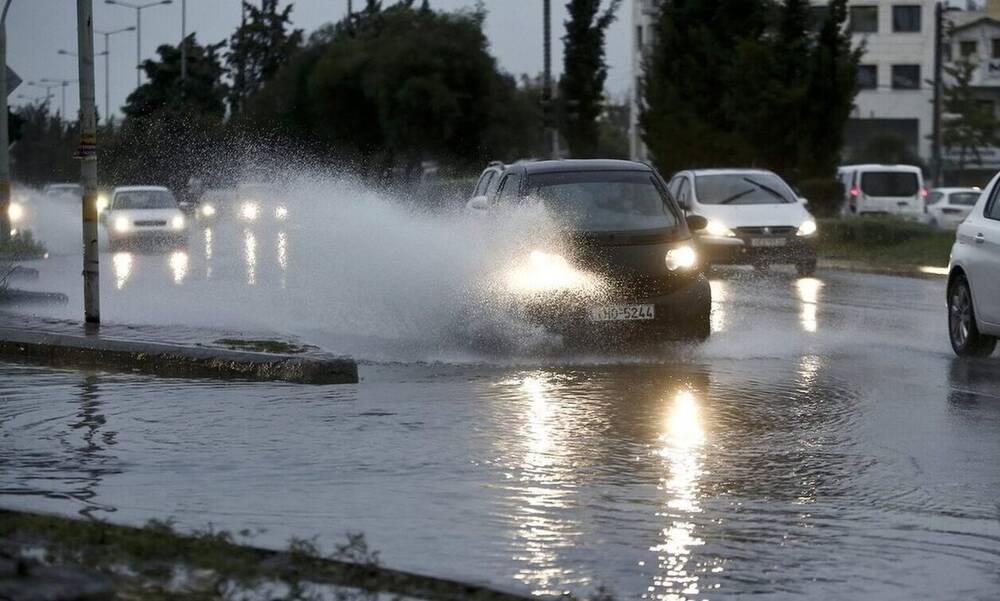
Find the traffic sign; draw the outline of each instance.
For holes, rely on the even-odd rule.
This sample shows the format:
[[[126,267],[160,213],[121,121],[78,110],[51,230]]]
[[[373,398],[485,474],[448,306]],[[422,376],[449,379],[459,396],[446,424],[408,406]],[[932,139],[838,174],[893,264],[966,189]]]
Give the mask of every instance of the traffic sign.
[[[6,66],[6,70],[7,92],[8,96],[19,86],[22,80],[9,66]]]

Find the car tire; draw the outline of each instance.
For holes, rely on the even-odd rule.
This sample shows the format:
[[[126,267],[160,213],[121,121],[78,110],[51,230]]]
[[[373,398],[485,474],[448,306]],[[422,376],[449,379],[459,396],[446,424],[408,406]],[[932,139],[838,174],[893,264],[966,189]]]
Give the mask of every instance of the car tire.
[[[817,259],[814,257],[812,258],[800,261],[796,265],[796,269],[799,277],[810,277],[815,274],[817,267]]]
[[[948,324],[949,338],[954,352],[961,357],[986,357],[992,354],[997,344],[997,338],[980,334],[977,326],[971,292],[966,276],[959,275],[954,280],[948,290]]]

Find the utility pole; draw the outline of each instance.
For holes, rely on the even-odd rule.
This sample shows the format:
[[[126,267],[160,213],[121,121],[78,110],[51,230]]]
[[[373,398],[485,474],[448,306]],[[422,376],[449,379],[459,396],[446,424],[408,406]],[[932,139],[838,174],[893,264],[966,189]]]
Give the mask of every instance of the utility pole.
[[[543,36],[544,40],[543,59],[544,63],[543,76],[543,95],[544,111],[546,115],[546,133],[550,143],[551,158],[555,159],[559,156],[558,143],[558,131],[555,126],[554,121],[555,111],[553,93],[553,83],[551,71],[551,0],[543,0]]]
[[[104,36],[104,50],[103,54],[105,59],[105,115],[106,123],[111,123],[112,110],[110,102],[110,62],[109,60],[110,48],[109,44],[110,36],[115,34],[137,30],[135,26],[131,26],[126,28],[110,31],[96,31],[94,32]]]
[[[181,0],[181,27],[182,31],[181,48],[181,80],[186,82],[187,76],[187,63],[186,34],[186,0]]]
[[[128,8],[134,9],[136,12],[137,53],[136,66],[136,87],[138,88],[141,84],[141,10],[159,5],[171,5],[173,0],[158,0],[141,4],[135,4],[121,0],[105,0],[106,4],[122,6]]]
[[[11,225],[9,213],[10,199],[9,141],[8,120],[6,61],[6,30],[5,21],[11,0],[5,0],[0,19],[0,246],[4,245],[10,240]]]
[[[96,119],[93,32],[93,9],[92,0],[77,0],[79,85],[81,110],[80,121],[81,137],[76,156],[81,160],[81,182],[83,186],[82,211],[84,298],[85,323],[89,325],[100,325],[99,264],[97,189]]]

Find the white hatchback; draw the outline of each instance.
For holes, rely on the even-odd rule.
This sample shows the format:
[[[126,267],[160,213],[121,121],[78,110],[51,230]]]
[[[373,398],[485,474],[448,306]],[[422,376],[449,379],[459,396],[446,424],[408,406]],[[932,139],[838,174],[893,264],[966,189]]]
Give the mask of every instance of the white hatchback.
[[[179,208],[173,195],[167,188],[158,186],[126,186],[113,188],[108,210],[101,212],[101,220],[107,228],[110,241],[115,243],[127,240],[156,238],[171,240],[186,240],[186,224],[184,215]]]
[[[953,187],[951,188],[938,188],[931,191],[927,199],[927,212],[930,225],[944,230],[956,230],[958,226],[969,214],[976,203],[981,193],[981,188],[963,188]]]
[[[999,173],[980,196],[968,216],[957,228],[956,240],[952,248],[947,293],[949,335],[952,347],[958,356],[989,356],[995,348],[1000,331],[1000,185]]]

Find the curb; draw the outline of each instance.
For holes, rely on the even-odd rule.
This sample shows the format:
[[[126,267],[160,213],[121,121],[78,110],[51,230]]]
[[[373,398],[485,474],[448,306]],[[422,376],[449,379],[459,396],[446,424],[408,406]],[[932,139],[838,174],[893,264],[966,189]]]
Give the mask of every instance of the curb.
[[[827,260],[819,259],[818,268],[827,270],[851,272],[865,274],[933,280],[947,278],[946,268],[911,266],[887,267],[874,266],[864,263],[847,261]],[[942,268],[946,272],[941,272]]]
[[[282,381],[304,384],[341,384],[358,382],[357,362],[350,358],[319,354],[304,357],[141,341],[134,341],[102,337],[95,334],[49,333],[14,327],[0,327],[0,357],[38,361],[54,366],[99,368],[117,371],[136,371],[171,377],[201,377],[263,381]]]

